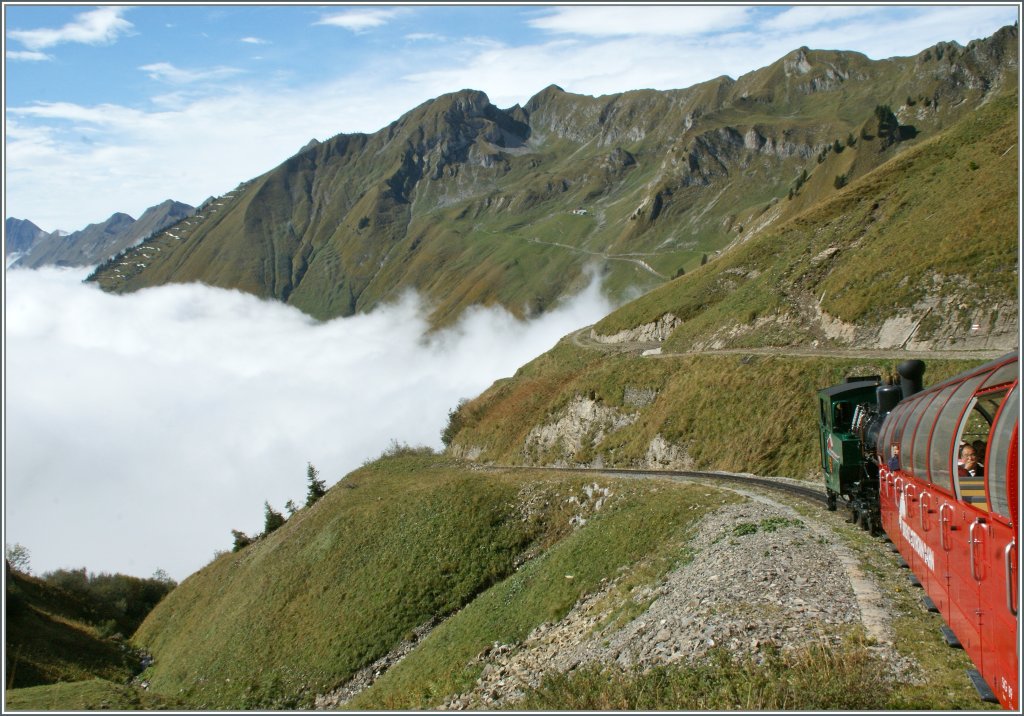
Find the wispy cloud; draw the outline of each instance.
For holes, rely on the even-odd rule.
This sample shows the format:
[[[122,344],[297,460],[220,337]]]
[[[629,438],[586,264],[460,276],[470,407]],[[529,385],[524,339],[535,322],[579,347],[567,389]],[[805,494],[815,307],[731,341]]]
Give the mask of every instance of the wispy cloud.
[[[53,57],[45,53],[36,51],[19,51],[7,50],[5,56],[7,59],[17,61],[49,61],[53,59]]]
[[[162,62],[145,65],[138,68],[146,72],[150,78],[175,84],[189,84],[202,81],[217,80],[236,75],[243,72],[239,69],[227,67],[219,67],[202,70],[187,70],[179,68],[170,63]]]
[[[428,90],[394,81],[388,86],[401,89],[382,96],[373,89],[387,84],[379,74],[363,69],[349,77],[313,86],[263,81],[261,86],[233,85],[206,92],[202,84],[167,85],[185,89],[154,97],[152,107],[132,107],[107,103],[88,105],[66,102],[43,102],[7,108],[6,189],[8,206],[46,230],[76,230],[121,210],[135,216],[167,197],[194,204],[265,172],[295,153],[312,138],[325,139],[343,131],[376,131],[429,97]],[[91,138],[91,144],[81,143],[83,132]]]
[[[324,25],[340,27],[356,32],[360,32],[385,25],[400,14],[401,10],[391,9],[378,9],[368,10],[364,9],[343,12],[325,16],[313,24],[318,25]]]
[[[120,7],[101,7],[76,16],[74,21],[59,28],[42,28],[30,30],[8,30],[8,38],[18,41],[31,50],[37,50],[69,42],[93,45],[112,43],[120,36],[132,30],[133,24],[122,17],[128,8]]]
[[[761,27],[766,30],[779,31],[798,31],[823,25],[834,26],[839,23],[875,13],[875,8],[868,6],[860,6],[840,5],[835,6],[795,7],[786,10],[764,21]]]
[[[669,6],[647,7],[641,12],[630,6],[582,6],[578,7],[560,7],[549,13],[529,21],[530,26],[551,32],[599,37],[634,35],[666,35],[683,37],[717,31],[728,31],[749,21],[752,8],[739,6]]]
[[[250,44],[261,45],[269,44],[269,41],[261,38],[255,37],[244,37],[240,39],[241,42]]]
[[[443,35],[432,33],[412,33],[405,35],[405,39],[411,41],[442,41],[446,39]]]

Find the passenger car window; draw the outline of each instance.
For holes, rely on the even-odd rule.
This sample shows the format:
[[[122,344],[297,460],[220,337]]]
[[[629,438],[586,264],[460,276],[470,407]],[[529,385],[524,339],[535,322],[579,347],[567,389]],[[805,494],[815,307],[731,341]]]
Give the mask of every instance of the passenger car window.
[[[988,455],[991,464],[986,465],[991,506],[992,511],[1008,519],[1012,518],[1007,492],[1006,478],[1009,467],[1007,462],[1011,440],[1019,423],[1020,399],[1019,385],[1013,388],[1000,413],[996,424],[991,434]]]
[[[971,446],[984,473],[988,474],[985,462],[989,438],[995,416],[1008,391],[1004,389],[996,389],[973,398],[961,424],[957,446],[957,451],[967,446]],[[960,499],[988,512],[989,506],[985,493],[985,477],[979,476],[973,477],[966,473],[962,465],[958,460],[957,471],[957,491]]]

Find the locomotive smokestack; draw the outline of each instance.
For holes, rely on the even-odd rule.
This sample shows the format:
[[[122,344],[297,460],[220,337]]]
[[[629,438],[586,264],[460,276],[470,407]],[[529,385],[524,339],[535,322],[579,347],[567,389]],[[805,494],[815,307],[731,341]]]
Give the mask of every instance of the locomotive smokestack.
[[[901,378],[900,382],[904,399],[908,398],[923,389],[922,377],[925,370],[925,365],[923,361],[919,360],[908,360],[900,363],[897,367],[897,371]]]
[[[899,386],[893,385],[881,385],[876,390],[876,399],[878,406],[878,414],[883,416],[892,411],[899,402],[902,396],[902,392]]]

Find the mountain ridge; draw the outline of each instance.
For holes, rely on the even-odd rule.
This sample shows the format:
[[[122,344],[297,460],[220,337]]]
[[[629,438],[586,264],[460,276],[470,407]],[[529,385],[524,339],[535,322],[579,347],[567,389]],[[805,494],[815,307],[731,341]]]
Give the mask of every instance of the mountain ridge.
[[[736,80],[721,77],[680,90],[638,90],[599,97],[570,94],[553,85],[506,111],[493,106],[484,92],[466,89],[424,102],[374,134],[341,134],[303,149],[280,165],[230,192],[217,217],[205,217],[174,240],[161,234],[150,241],[162,250],[150,260],[103,267],[90,278],[109,291],[127,291],[168,282],[198,281],[285,301],[320,319],[368,310],[414,288],[433,305],[432,324],[444,325],[473,303],[500,304],[520,317],[541,313],[580,288],[584,265],[595,257],[604,263],[608,292],[622,299],[632,289],[649,290],[680,271],[695,270],[708,255],[722,250],[750,224],[789,215],[822,197],[828,187],[786,195],[836,147],[865,132],[878,105],[891,106],[905,134],[865,154],[850,146],[849,180],[886,161],[906,147],[951,125],[1015,78],[1017,29],[1009,27],[965,47],[945,42],[911,57],[874,61],[856,53],[801,48]],[[612,258],[641,255],[654,273]],[[785,199],[790,201],[765,217],[764,206]]]
[[[19,242],[21,257],[13,263],[13,267],[34,268],[50,265],[66,267],[96,265],[122,252],[168,227],[176,224],[193,213],[194,208],[186,204],[168,199],[145,210],[137,220],[124,212],[116,212],[102,222],[91,224],[80,230],[70,233],[59,231],[48,233],[41,231],[29,243]],[[13,223],[19,220],[7,218],[6,227],[21,226]],[[8,241],[7,254],[12,253],[12,246]],[[8,237],[12,228],[7,228]]]

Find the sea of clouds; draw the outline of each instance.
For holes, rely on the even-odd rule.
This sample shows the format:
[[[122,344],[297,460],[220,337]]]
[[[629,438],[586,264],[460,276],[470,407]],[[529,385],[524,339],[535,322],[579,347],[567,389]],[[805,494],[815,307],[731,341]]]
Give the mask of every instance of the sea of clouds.
[[[27,546],[35,575],[65,567],[148,576],[161,568],[180,581],[232,545],[231,529],[257,534],[263,528],[264,500],[281,512],[289,499],[304,503],[307,462],[313,462],[329,486],[395,442],[442,448],[440,435],[454,406],[553,346],[565,334],[594,322],[612,310],[597,281],[560,307],[531,321],[520,321],[503,309],[472,308],[454,327],[428,336],[425,308],[415,294],[365,315],[319,322],[286,305],[241,293],[194,284],[164,286],[122,296],[107,294],[82,281],[88,271],[60,269],[24,270],[6,270],[5,347],[5,543]]]

